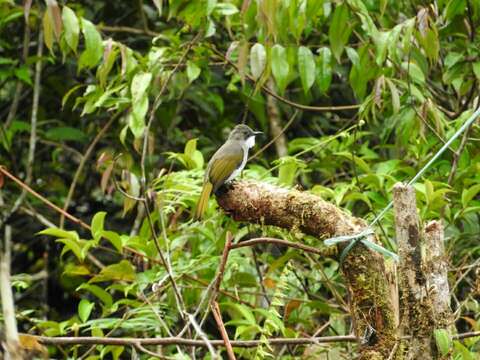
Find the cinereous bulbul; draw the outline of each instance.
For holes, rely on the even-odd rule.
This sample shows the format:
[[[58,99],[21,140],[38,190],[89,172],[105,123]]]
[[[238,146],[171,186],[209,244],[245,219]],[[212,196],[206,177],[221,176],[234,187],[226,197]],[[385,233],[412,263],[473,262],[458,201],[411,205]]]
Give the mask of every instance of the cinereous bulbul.
[[[238,175],[242,171],[246,164],[248,157],[248,152],[255,144],[255,136],[262,133],[258,131],[254,131],[246,125],[242,124],[236,126],[230,133],[226,142],[217,150],[208,163],[204,179],[203,188],[197,204],[195,215],[196,220],[201,219],[206,209],[211,192],[215,193],[223,184],[230,181]]]

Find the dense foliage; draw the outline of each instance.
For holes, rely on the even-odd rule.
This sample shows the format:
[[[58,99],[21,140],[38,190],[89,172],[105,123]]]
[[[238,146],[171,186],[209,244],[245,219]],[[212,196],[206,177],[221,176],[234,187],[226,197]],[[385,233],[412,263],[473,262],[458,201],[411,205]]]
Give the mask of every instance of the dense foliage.
[[[234,125],[243,121],[266,134],[258,140],[260,147],[268,143],[293,118],[284,135],[249,163],[242,176],[307,190],[368,221],[390,202],[393,183],[411,179],[477,108],[480,73],[480,4],[472,0],[440,0],[428,5],[420,1],[321,0],[144,1],[26,1],[0,0],[0,163],[50,201],[91,226],[91,232],[69,220],[4,176],[0,196],[2,237],[6,223],[13,228],[13,282],[19,329],[35,334],[128,337],[167,337],[181,332],[188,312],[200,322],[207,313],[203,329],[208,338],[221,338],[207,305],[207,287],[215,276],[228,232],[235,242],[264,235],[322,247],[322,240],[268,226],[239,224],[220,211],[212,199],[203,222],[192,221],[206,162]],[[285,337],[351,334],[348,299],[337,261],[273,245],[231,251],[218,298],[230,339],[246,340]],[[415,186],[422,220],[444,219],[453,304],[458,332],[480,330],[479,234],[480,188],[480,129],[477,122],[438,159]],[[238,358],[352,358],[356,345],[337,343],[304,346],[270,347],[266,342],[255,349],[235,349]],[[477,338],[451,342],[441,350],[457,359],[474,359],[480,351]],[[129,358],[134,351],[141,358],[150,358],[132,347],[96,346],[85,358]],[[380,223],[379,232],[385,247],[396,252],[393,216],[389,212]],[[81,358],[89,346],[49,347],[50,357]],[[165,357],[192,358],[190,348],[170,346],[158,349]],[[156,240],[172,272],[176,291],[159,255]],[[197,358],[211,358],[207,349],[196,349]]]

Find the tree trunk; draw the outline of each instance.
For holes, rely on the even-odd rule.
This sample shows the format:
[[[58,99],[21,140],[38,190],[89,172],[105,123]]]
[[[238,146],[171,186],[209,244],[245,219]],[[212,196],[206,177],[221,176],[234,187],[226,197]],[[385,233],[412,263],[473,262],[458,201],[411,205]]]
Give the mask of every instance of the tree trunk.
[[[440,328],[447,327],[451,317],[451,312],[449,304],[449,292],[447,276],[447,266],[444,255],[443,242],[443,229],[439,222],[433,221],[422,231],[419,218],[417,213],[415,191],[412,186],[398,183],[394,187],[393,192],[397,240],[400,258],[399,271],[401,334],[412,337],[402,342],[402,351],[407,359],[438,359],[438,354],[433,337],[434,330]]]

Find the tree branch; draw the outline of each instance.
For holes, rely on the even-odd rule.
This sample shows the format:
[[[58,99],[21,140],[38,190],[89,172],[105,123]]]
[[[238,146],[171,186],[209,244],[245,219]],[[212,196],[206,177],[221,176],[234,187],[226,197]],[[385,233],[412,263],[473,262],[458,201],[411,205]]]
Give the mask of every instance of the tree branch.
[[[346,213],[332,204],[324,201],[319,197],[308,193],[295,190],[289,190],[265,183],[250,181],[236,181],[226,192],[217,196],[217,201],[222,208],[237,221],[245,221],[265,225],[272,225],[291,230],[292,232],[299,231],[321,238],[328,238],[336,236],[356,234],[367,228],[365,222]],[[357,243],[342,264],[342,270],[345,276],[352,299],[351,310],[354,322],[355,334],[360,337],[367,333],[371,335],[364,339],[361,349],[361,359],[370,359],[375,356],[388,357],[390,352],[396,341],[396,331],[394,310],[385,272],[384,260],[382,256],[368,249],[363,244]],[[369,236],[370,241],[377,241],[374,236]]]

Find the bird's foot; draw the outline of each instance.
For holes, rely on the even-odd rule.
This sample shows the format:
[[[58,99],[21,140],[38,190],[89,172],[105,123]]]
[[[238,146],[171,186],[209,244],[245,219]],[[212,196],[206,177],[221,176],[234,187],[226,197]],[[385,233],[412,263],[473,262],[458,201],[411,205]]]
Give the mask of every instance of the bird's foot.
[[[215,193],[216,196],[221,196],[225,194],[232,189],[236,182],[236,180],[232,180],[230,181],[225,183],[221,186],[217,190]]]

